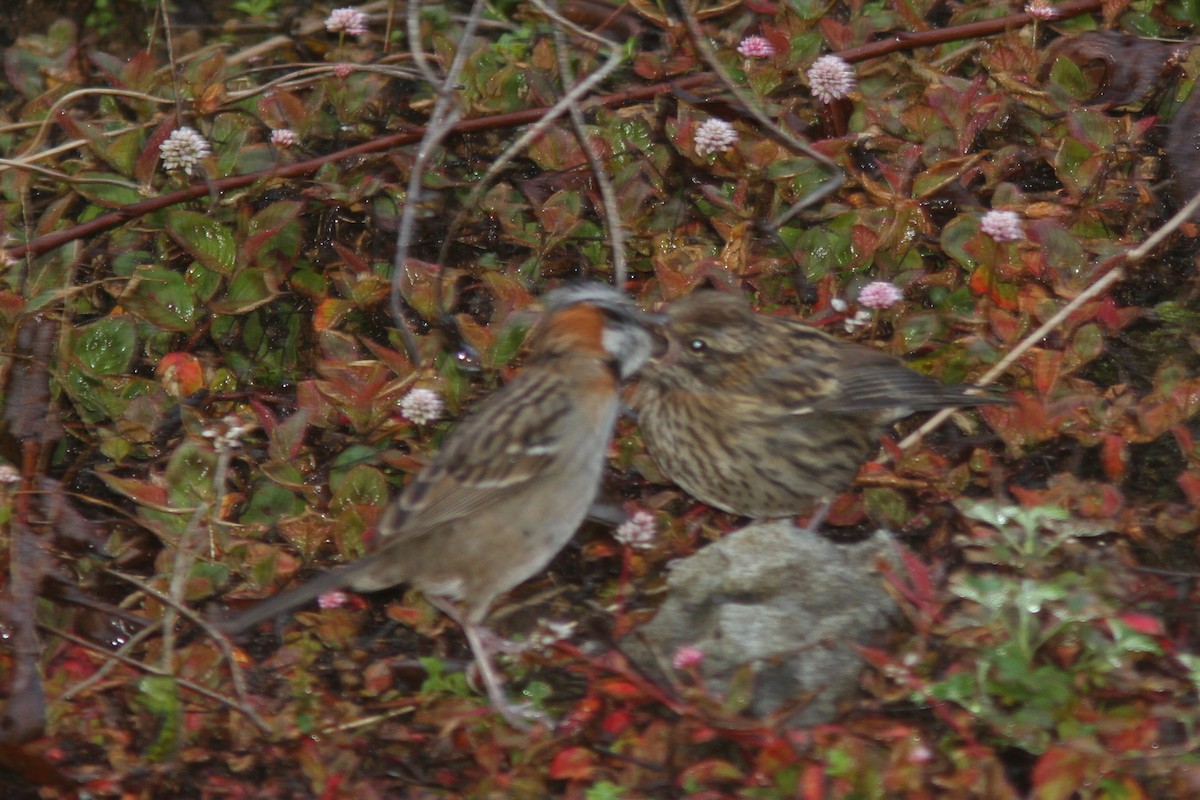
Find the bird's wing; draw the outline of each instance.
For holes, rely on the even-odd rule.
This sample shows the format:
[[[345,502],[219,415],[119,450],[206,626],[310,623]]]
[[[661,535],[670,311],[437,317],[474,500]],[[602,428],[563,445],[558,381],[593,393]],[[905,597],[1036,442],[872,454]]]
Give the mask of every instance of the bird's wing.
[[[381,544],[411,539],[437,527],[476,514],[502,496],[521,491],[522,486],[541,477],[560,454],[571,425],[572,403],[561,378],[548,371],[527,368],[513,382],[493,395],[477,413],[462,422],[431,463],[409,483],[387,511],[380,523]]]
[[[756,373],[752,382],[753,391],[762,397],[775,398],[793,414],[815,413],[851,414],[904,407],[911,410],[933,409],[951,405],[968,405],[989,400],[965,395],[962,387],[950,386],[910,368],[894,356],[858,344],[836,340],[824,333],[792,322],[787,329],[785,356],[763,361],[763,368]]]

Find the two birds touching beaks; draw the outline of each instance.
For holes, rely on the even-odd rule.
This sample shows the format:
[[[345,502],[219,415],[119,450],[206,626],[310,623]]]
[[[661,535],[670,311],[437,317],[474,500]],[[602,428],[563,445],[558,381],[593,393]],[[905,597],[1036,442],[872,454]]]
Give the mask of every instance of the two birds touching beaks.
[[[482,624],[497,598],[545,568],[581,525],[597,493],[626,380],[638,377],[632,400],[648,451],[662,473],[699,500],[734,514],[761,519],[796,515],[844,490],[876,449],[887,426],[914,411],[997,402],[997,397],[973,395],[911,370],[898,359],[858,344],[844,342],[792,319],[755,313],[741,296],[705,289],[669,305],[664,314],[646,314],[624,295],[604,284],[588,283],[557,288],[544,297],[545,314],[534,331],[526,363],[517,376],[459,424],[431,462],[411,480],[384,513],[370,554],[259,604],[217,626],[236,635],[339,587],[369,592],[410,583],[463,628],[491,703],[510,723],[523,728],[532,714],[509,703],[490,656],[494,638]]]

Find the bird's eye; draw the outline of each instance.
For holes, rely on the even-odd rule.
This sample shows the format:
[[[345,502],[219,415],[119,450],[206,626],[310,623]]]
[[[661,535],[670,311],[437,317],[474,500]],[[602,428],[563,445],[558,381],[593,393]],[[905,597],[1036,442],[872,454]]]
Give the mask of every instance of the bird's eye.
[[[708,343],[702,339],[692,339],[688,344],[690,351],[698,354],[707,351],[708,347]]]

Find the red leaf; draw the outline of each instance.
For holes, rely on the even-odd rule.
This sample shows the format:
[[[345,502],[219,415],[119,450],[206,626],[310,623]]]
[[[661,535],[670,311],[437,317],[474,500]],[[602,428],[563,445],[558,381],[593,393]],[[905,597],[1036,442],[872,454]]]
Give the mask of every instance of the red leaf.
[[[1165,631],[1161,619],[1148,614],[1137,612],[1127,612],[1119,616],[1120,620],[1138,633],[1154,636],[1163,636]]]
[[[680,785],[698,784],[702,786],[720,783],[742,782],[745,774],[731,762],[720,759],[708,759],[694,764],[684,770],[678,778]]]
[[[558,724],[557,731],[561,736],[568,738],[584,730],[603,708],[600,700],[594,696],[589,694],[577,703]]]
[[[1127,307],[1121,308],[1117,306],[1115,301],[1111,296],[1107,296],[1100,302],[1095,319],[1112,330],[1120,330],[1142,315],[1142,309],[1135,307]]]
[[[1111,481],[1121,481],[1125,475],[1128,452],[1125,438],[1117,434],[1107,434],[1104,438],[1102,449],[1102,461],[1106,476]]]
[[[633,716],[631,712],[623,709],[618,709],[606,715],[602,723],[601,728],[605,734],[614,737],[619,735],[627,730],[633,722]]]
[[[552,761],[549,767],[549,775],[552,779],[563,780],[586,780],[591,778],[595,771],[598,760],[594,752],[584,747],[571,747],[558,753]]]
[[[1084,781],[1088,771],[1085,757],[1078,752],[1061,746],[1051,748],[1038,760],[1033,773],[1035,793],[1039,800],[1069,800]]]
[[[1025,359],[1031,368],[1037,391],[1040,396],[1049,397],[1061,373],[1062,353],[1056,351],[1040,349],[1032,349]]]
[[[160,148],[162,144],[175,129],[176,123],[173,115],[166,115],[165,119],[153,132],[148,139],[145,147],[134,164],[134,176],[142,184],[149,185],[153,177],[160,158]]]
[[[1184,492],[1189,504],[1195,506],[1200,506],[1200,474],[1191,471],[1187,471],[1178,475],[1176,481],[1180,488]]]
[[[165,488],[145,481],[98,472],[97,475],[113,490],[142,505],[161,510],[170,510],[170,505]]]
[[[626,700],[635,699],[643,697],[643,692],[633,683],[629,681],[618,679],[611,679],[598,682],[597,688],[600,692],[609,697],[622,700]]]
[[[345,300],[333,298],[327,298],[320,303],[313,316],[313,326],[316,331],[323,331],[333,328],[351,308],[352,304]]]
[[[937,591],[929,567],[913,553],[901,547],[901,557],[908,581],[902,582],[897,575],[890,572],[885,575],[888,582],[897,589],[905,599],[923,611],[936,613],[940,608]]]
[[[1194,443],[1193,437],[1191,431],[1187,428],[1183,426],[1177,426],[1172,429],[1172,433],[1175,437],[1179,447],[1182,452],[1187,453],[1193,449]]]
[[[277,416],[271,408],[257,398],[251,396],[249,404],[254,412],[260,428],[269,436],[273,434],[278,422]],[[289,454],[293,456],[297,453],[294,451]]]
[[[243,263],[248,263],[266,245],[290,223],[300,216],[304,206],[299,202],[281,201],[270,205],[256,214],[250,223],[248,235],[242,243],[239,257]],[[335,249],[342,247],[335,243]]]

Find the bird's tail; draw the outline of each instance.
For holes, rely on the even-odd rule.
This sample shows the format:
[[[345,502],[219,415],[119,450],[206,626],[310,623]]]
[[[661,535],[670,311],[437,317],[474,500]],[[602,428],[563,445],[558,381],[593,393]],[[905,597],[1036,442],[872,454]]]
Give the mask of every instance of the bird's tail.
[[[279,616],[315,599],[323,594],[347,586],[354,576],[370,565],[366,558],[317,576],[302,584],[279,595],[266,599],[237,615],[214,623],[218,629],[229,635],[235,635],[245,632],[262,622]]]

